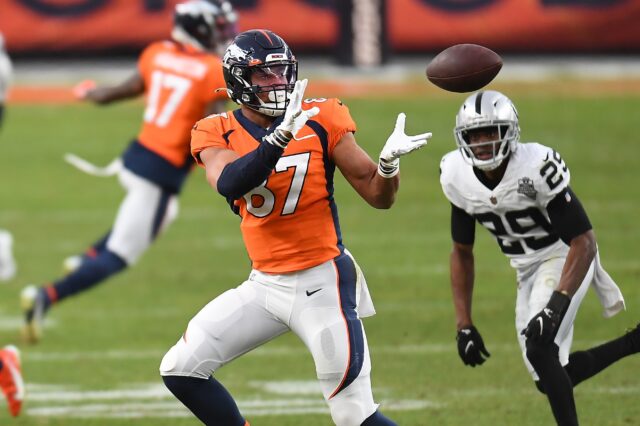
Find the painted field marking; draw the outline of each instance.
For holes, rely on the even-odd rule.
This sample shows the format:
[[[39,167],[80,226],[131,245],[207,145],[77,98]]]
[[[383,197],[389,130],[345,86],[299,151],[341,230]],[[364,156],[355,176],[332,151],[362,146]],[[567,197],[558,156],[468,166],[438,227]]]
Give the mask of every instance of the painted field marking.
[[[191,417],[191,413],[183,407],[163,385],[158,383],[144,383],[125,388],[106,390],[83,390],[75,387],[47,384],[31,384],[27,385],[28,401],[26,412],[27,416],[42,417],[90,418],[148,418]],[[266,397],[237,400],[238,404],[246,416],[316,414],[328,414],[329,410],[322,396],[318,383],[314,381],[256,381],[249,384]],[[411,400],[391,399],[382,403],[387,411],[406,411],[443,407],[440,403],[422,400]],[[301,397],[301,395],[314,395],[314,397]]]

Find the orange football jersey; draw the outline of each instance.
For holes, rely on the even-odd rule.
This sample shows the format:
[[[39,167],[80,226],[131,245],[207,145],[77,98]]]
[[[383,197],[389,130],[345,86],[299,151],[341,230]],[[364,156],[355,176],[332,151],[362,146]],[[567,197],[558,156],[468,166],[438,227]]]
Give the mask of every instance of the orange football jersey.
[[[170,41],[161,41],[150,44],[142,53],[139,59],[138,69],[145,83],[146,105],[143,124],[138,139],[140,143],[178,167],[182,167],[189,156],[190,131],[196,121],[203,118],[208,104],[218,99],[228,99],[226,91],[215,92],[216,88],[226,88],[222,72],[221,60],[213,54],[200,52]]]
[[[268,179],[236,202],[242,219],[241,229],[245,245],[254,268],[267,273],[287,273],[315,266],[335,257],[341,252],[342,244],[337,209],[333,196],[333,178],[335,167],[332,159],[334,147],[346,132],[355,132],[356,126],[347,108],[338,99],[305,99],[303,108],[319,107],[320,113],[310,119],[296,137],[313,136],[302,140],[291,140]],[[266,131],[244,117],[239,109],[234,111],[210,116],[198,122],[192,131],[191,150],[196,161],[201,164],[198,155],[203,149],[210,147],[231,149],[242,156],[256,149]]]

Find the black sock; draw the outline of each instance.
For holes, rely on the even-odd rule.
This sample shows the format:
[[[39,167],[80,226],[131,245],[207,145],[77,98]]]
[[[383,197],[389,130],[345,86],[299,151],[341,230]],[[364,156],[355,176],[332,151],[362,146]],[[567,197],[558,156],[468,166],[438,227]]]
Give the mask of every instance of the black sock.
[[[537,344],[527,340],[527,357],[531,363],[539,377],[542,386],[546,394],[554,416],[559,426],[578,426],[577,412],[573,395],[573,386],[570,377],[560,363],[558,356],[558,346],[554,344]]]
[[[587,379],[595,375],[615,362],[628,355],[635,353],[630,334],[625,335],[596,347],[583,351],[577,351],[571,354],[569,358],[569,363],[565,368],[574,386]]]
[[[217,426],[245,426],[245,421],[232,397],[224,387],[218,381],[211,377],[207,380],[193,377],[171,376],[163,376],[163,380],[168,389],[199,419],[206,425]]]

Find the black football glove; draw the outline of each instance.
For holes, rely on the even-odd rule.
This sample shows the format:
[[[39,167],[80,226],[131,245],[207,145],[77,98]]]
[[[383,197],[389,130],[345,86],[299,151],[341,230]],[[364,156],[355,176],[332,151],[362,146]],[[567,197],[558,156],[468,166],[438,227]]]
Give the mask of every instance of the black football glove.
[[[529,340],[545,344],[553,341],[558,331],[559,326],[563,319],[569,306],[571,300],[569,296],[558,291],[554,291],[550,299],[545,308],[532,318],[525,329],[521,333]]]
[[[490,354],[486,349],[482,338],[477,329],[473,325],[459,330],[456,337],[459,355],[465,365],[469,365],[473,367],[483,364]]]

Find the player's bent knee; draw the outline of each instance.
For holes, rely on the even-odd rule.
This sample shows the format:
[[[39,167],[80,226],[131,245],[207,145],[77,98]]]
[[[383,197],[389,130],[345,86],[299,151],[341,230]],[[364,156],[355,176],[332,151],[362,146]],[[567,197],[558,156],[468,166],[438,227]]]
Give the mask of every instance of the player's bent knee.
[[[554,344],[543,344],[529,340],[526,341],[526,354],[527,358],[536,371],[552,362],[556,362],[558,358],[558,346]]]
[[[208,379],[218,366],[218,363],[203,353],[197,353],[201,346],[197,344],[193,345],[187,344],[182,337],[164,356],[159,367],[159,371],[162,376],[181,376]],[[190,336],[195,334],[193,328],[189,328]]]

